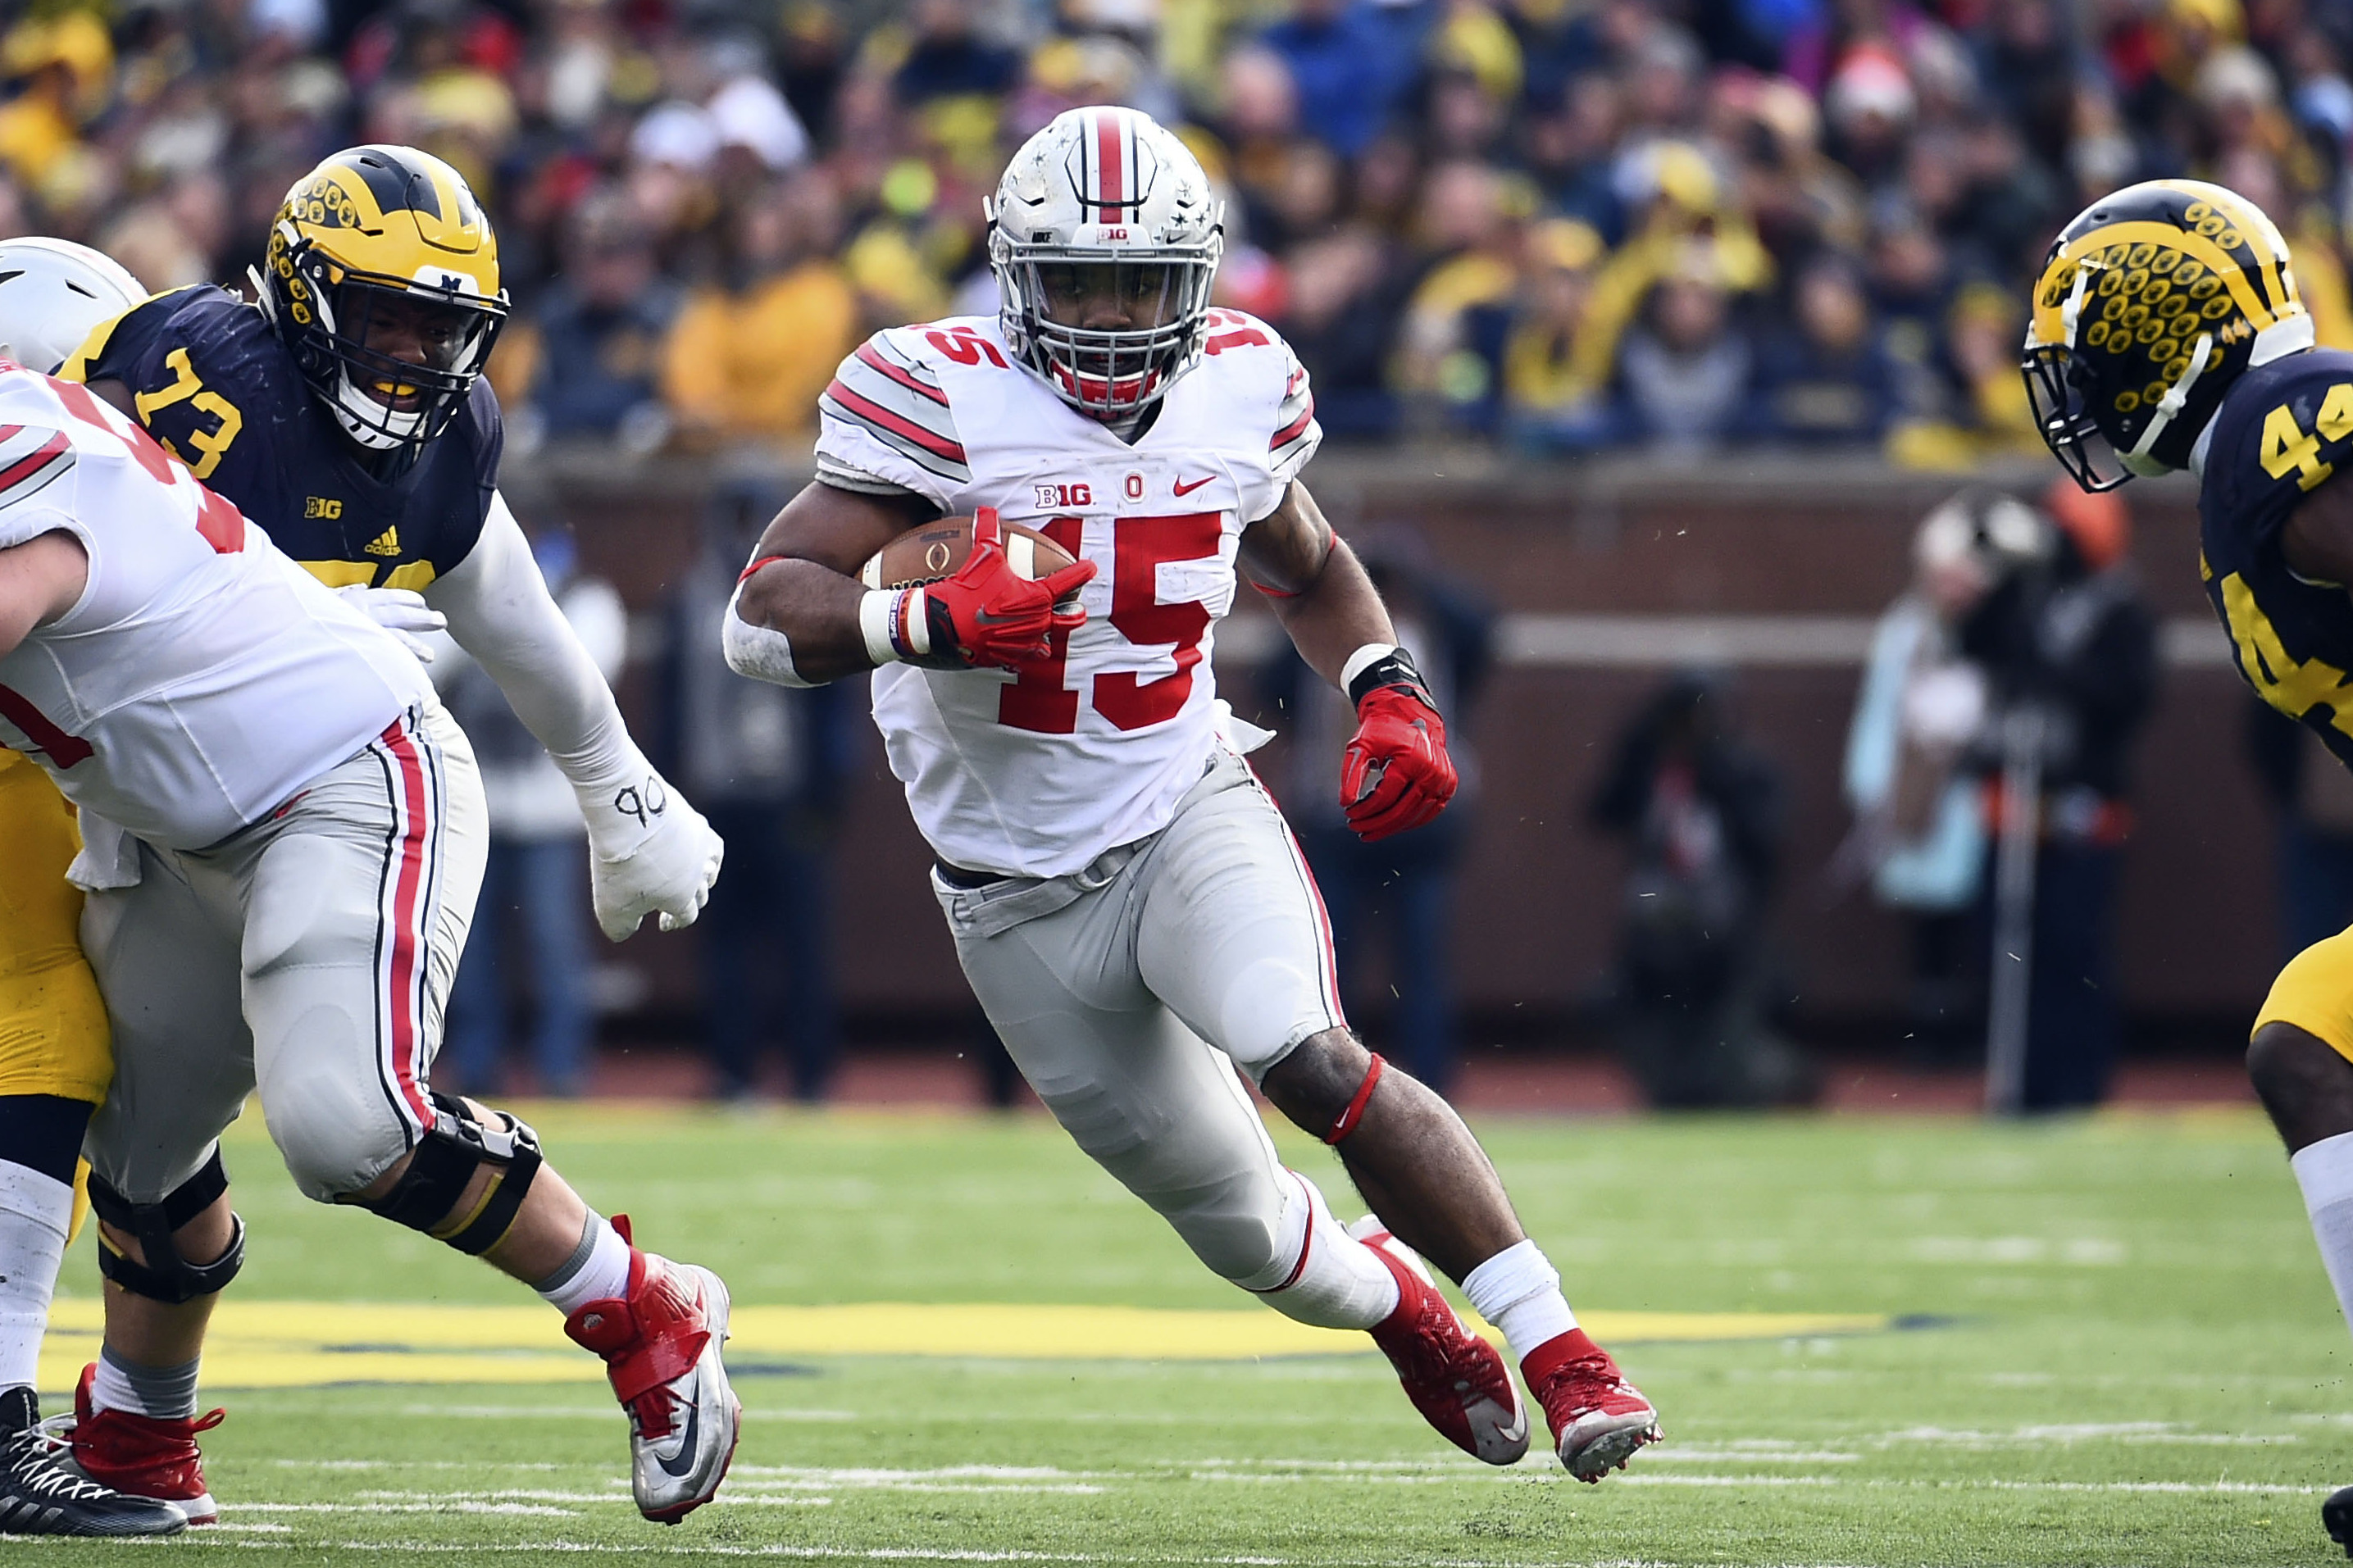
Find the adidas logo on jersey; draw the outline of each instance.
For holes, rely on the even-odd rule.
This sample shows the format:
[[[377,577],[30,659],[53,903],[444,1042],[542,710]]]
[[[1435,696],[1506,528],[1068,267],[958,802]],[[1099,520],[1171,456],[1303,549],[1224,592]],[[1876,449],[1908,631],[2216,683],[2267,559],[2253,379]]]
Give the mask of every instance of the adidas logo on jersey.
[[[396,526],[390,527],[364,547],[364,552],[372,555],[390,557],[399,555],[400,548]]]

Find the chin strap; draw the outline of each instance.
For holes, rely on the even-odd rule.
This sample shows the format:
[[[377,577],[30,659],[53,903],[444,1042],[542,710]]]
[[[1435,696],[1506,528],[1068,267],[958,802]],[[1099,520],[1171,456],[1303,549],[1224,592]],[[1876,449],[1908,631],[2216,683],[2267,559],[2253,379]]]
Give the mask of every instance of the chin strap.
[[[2168,469],[2149,456],[2159,437],[2186,405],[2189,395],[2207,366],[2213,342],[2211,333],[2200,333],[2193,347],[2188,370],[2160,399],[2154,416],[2135,447],[2121,458],[2126,468],[2141,477],[2152,477]]]

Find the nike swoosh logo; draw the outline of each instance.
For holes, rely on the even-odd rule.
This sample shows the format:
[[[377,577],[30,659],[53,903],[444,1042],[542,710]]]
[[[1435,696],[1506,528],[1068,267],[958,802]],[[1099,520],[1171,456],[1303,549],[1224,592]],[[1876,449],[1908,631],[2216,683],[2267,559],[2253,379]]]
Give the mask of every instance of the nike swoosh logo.
[[[1212,475],[1189,482],[1179,480],[1173,483],[1172,488],[1174,495],[1180,498],[1211,482],[1217,477]]]
[[[687,1400],[688,1415],[676,1459],[657,1456],[657,1462],[663,1472],[674,1479],[683,1479],[694,1467],[696,1456],[695,1449],[700,1420],[700,1383],[698,1378],[692,1395]]]

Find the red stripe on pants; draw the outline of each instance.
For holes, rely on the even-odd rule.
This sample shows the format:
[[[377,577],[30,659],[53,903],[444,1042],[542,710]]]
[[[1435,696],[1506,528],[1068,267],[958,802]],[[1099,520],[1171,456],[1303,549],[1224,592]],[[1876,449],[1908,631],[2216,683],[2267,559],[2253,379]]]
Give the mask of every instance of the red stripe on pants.
[[[417,1015],[425,954],[422,928],[427,844],[432,828],[430,803],[420,754],[405,721],[396,721],[380,736],[396,763],[404,814],[394,893],[392,952],[389,976],[392,1063],[401,1095],[424,1127],[431,1125],[436,1116],[417,1074],[421,1053],[422,1019]]]

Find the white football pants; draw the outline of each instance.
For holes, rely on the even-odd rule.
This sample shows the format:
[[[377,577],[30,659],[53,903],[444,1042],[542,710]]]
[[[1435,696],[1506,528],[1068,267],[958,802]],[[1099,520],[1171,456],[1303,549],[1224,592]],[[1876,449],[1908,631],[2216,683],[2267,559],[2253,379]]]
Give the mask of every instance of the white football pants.
[[[487,812],[470,746],[456,722],[435,702],[413,710],[355,754],[321,775],[273,816],[201,852],[161,850],[141,843],[138,886],[89,895],[81,939],[107,1005],[117,1063],[113,1083],[85,1139],[93,1171],[133,1204],[159,1202],[196,1173],[250,1092],[258,1089],[269,1129],[300,1189],[323,1202],[364,1189],[411,1147],[435,1117],[426,1089],[448,994],[487,861]]]
[[[1303,1183],[1282,1167],[1235,1066],[1259,1080],[1304,1039],[1344,1025],[1326,920],[1311,874],[1275,805],[1241,758],[1220,747],[1167,827],[1064,878],[1005,879],[966,890],[933,877],[967,978],[1017,1065],[1050,1111],[1087,1153],[1163,1216],[1212,1271],[1256,1291],[1275,1289],[1296,1265],[1308,1221]]]

